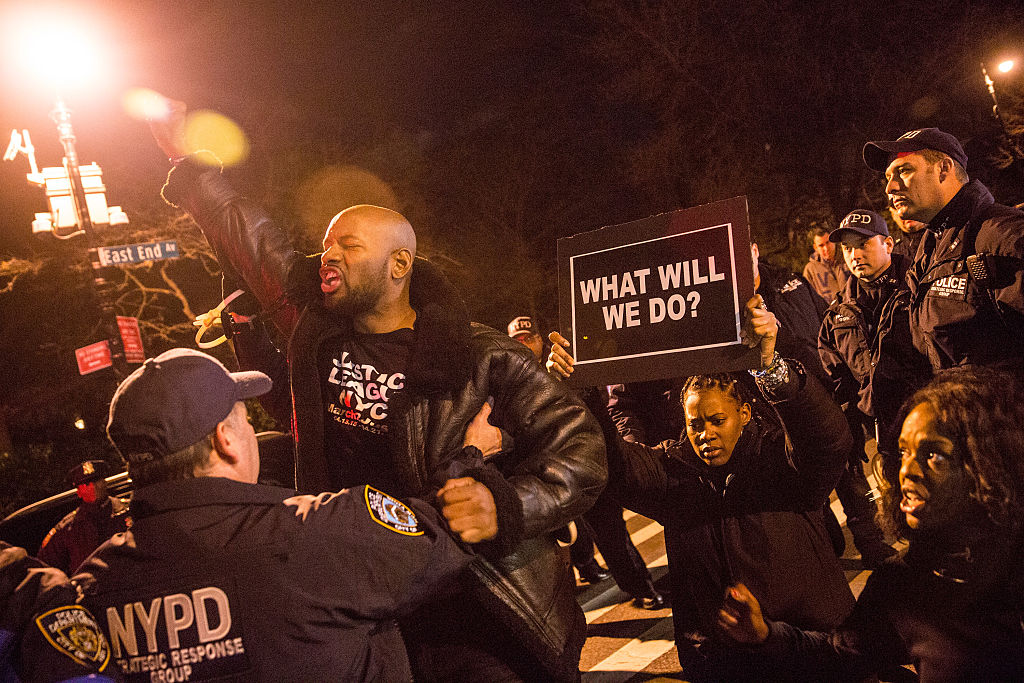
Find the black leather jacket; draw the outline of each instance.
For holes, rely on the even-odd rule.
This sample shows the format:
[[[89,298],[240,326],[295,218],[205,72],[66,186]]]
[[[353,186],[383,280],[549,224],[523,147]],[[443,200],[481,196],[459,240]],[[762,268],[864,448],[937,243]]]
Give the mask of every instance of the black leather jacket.
[[[469,322],[453,287],[427,260],[416,259],[409,298],[417,313],[416,338],[406,370],[407,390],[389,418],[394,446],[390,464],[399,488],[395,495],[426,497],[448,477],[462,474],[462,465],[448,458],[461,447],[464,429],[489,396],[496,398],[491,421],[513,435],[515,449],[493,461],[516,493],[512,500],[497,500],[500,532],[498,542],[472,565],[474,593],[469,604],[483,604],[499,627],[511,631],[554,677],[576,676],[579,652],[585,637],[585,621],[577,604],[567,560],[550,534],[589,509],[607,481],[604,443],[597,423],[581,401],[547,375],[525,347],[498,331]],[[170,172],[164,198],[188,211],[204,231],[228,276],[240,277],[289,338],[288,359],[292,392],[297,482],[300,491],[329,490],[323,434],[323,413],[316,365],[317,349],[326,340],[351,333],[326,314],[319,291],[318,259],[299,256],[262,210],[235,192],[219,174],[186,161]]]

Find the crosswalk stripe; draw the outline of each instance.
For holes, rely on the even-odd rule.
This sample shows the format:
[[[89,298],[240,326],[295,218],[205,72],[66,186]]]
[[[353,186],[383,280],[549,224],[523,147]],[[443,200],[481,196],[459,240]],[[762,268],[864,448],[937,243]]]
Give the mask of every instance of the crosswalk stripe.
[[[650,681],[659,675],[661,680],[681,680],[677,661],[675,657],[671,614],[659,619],[643,619],[637,614],[649,614],[630,606],[630,597],[609,580],[610,586],[594,596],[587,591],[582,606],[588,625],[597,630],[589,647],[590,656],[583,658],[590,664],[595,657],[610,653],[595,664],[591,664],[582,673],[583,683],[624,683],[640,675],[643,680]],[[648,567],[659,584],[667,572],[667,555],[664,548],[663,529],[660,524],[626,510],[623,519],[630,520],[639,517],[632,525],[639,527],[629,535],[636,546],[641,549]],[[859,595],[871,571],[848,571],[847,575],[851,589],[855,596]],[[622,638],[612,638],[601,633],[614,633],[620,622],[625,631]],[[644,628],[644,621],[654,621],[653,625],[634,637],[636,627]],[[836,503],[832,504],[843,523],[842,508]],[[636,622],[632,630],[625,626],[631,622]]]
[[[585,679],[589,683],[623,683],[633,677],[656,659],[674,647],[672,623],[670,617],[656,620],[655,625],[588,670]]]

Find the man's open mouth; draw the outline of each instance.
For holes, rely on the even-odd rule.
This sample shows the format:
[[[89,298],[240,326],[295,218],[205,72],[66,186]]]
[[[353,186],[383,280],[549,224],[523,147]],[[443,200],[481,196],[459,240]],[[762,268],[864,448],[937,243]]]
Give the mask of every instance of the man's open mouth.
[[[332,266],[322,266],[319,271],[321,282],[321,288],[324,293],[329,294],[334,292],[341,286],[341,278],[340,271],[336,268]]]

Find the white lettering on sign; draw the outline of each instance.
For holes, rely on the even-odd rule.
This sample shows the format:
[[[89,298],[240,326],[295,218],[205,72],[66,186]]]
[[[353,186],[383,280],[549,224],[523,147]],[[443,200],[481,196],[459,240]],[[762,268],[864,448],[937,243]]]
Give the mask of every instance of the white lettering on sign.
[[[617,274],[579,282],[584,305],[585,304],[636,295],[637,294],[647,294],[647,278],[650,274],[650,268],[645,268],[624,273],[620,281]]]
[[[658,267],[659,280],[663,291],[704,284],[725,280],[725,274],[717,272],[714,255],[707,258],[708,263],[707,274],[703,276],[700,271],[700,263],[698,259],[678,262]]]

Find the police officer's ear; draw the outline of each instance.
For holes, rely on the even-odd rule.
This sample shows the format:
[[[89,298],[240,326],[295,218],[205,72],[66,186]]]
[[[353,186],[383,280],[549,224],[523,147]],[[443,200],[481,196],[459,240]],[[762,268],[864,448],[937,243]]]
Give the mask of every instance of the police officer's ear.
[[[886,236],[883,241],[885,247],[886,253],[891,254],[894,247],[894,240],[892,236]]]
[[[949,175],[954,172],[953,161],[949,156],[945,156],[938,162],[939,180],[940,183],[944,182]]]

